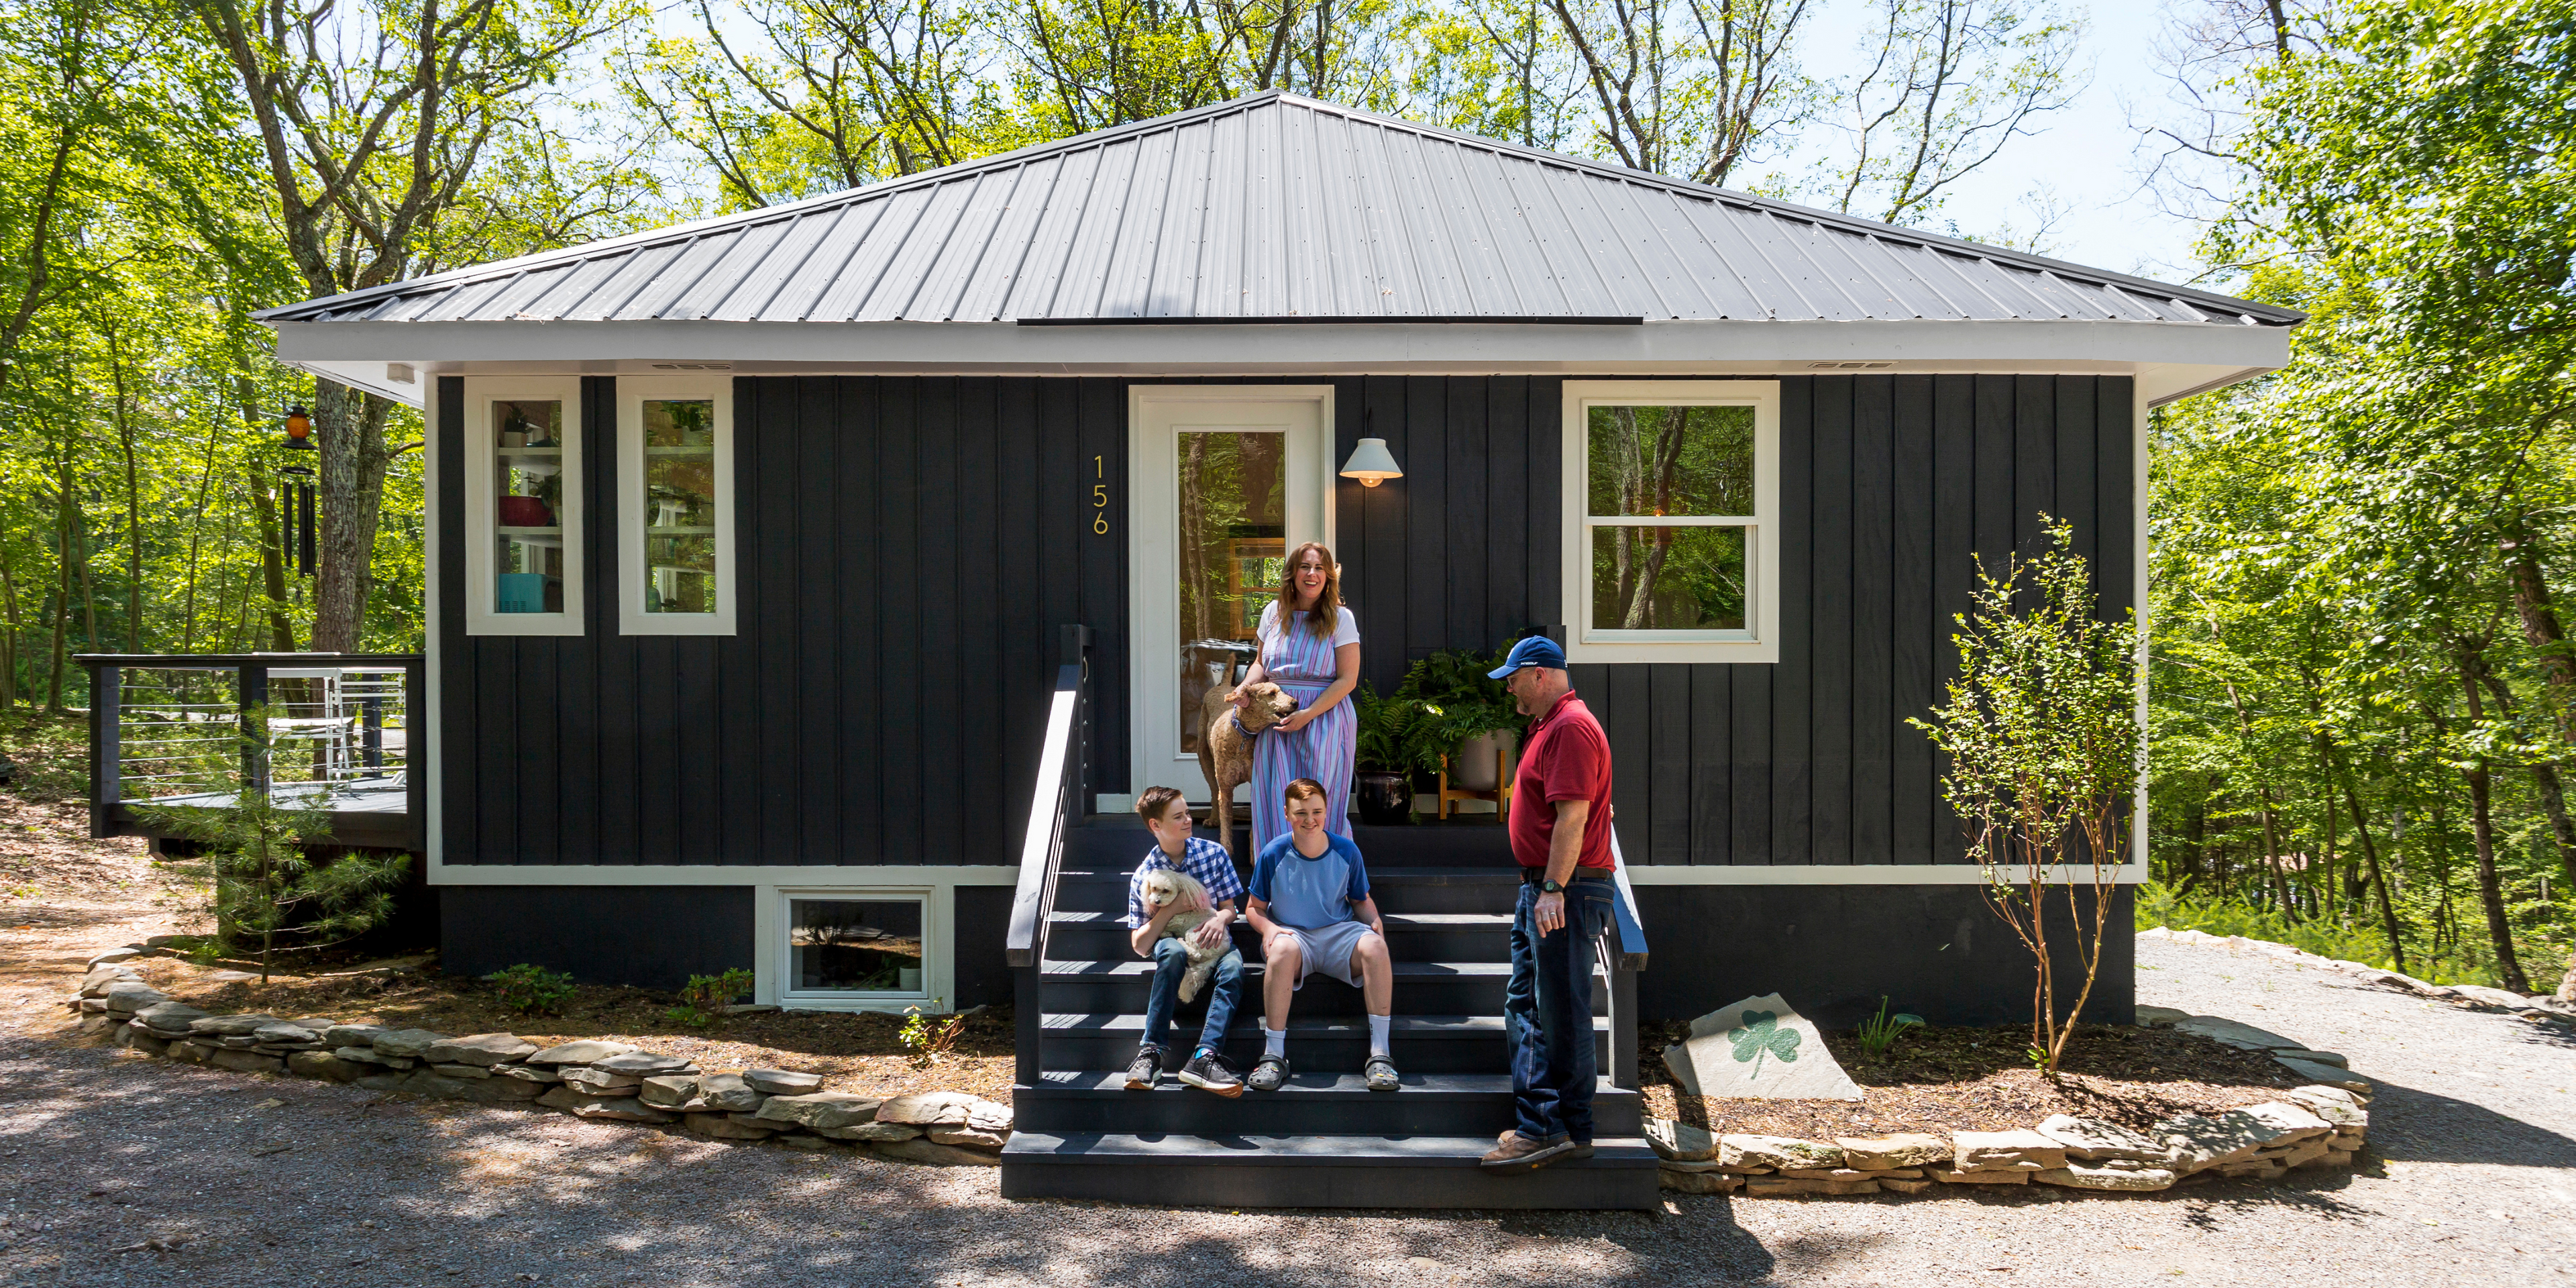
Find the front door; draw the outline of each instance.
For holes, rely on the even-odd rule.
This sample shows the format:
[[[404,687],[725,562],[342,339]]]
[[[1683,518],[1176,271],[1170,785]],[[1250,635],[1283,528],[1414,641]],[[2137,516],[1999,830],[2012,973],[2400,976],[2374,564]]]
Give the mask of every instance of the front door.
[[[1330,388],[1268,385],[1264,387],[1135,387],[1131,395],[1131,620],[1135,794],[1157,784],[1178,787],[1195,803],[1205,803],[1208,789],[1198,759],[1209,689],[1230,687],[1251,657],[1261,611],[1276,595],[1287,550],[1310,539],[1331,542]]]

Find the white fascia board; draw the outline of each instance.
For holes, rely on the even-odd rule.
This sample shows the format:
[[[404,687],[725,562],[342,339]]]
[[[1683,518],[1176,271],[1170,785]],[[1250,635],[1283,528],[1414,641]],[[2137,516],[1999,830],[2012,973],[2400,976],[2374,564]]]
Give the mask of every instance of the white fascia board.
[[[1406,324],[1020,326],[1007,323],[772,323],[641,321],[637,322],[352,322],[276,324],[280,359],[339,378],[388,361],[411,362],[421,374],[648,371],[652,362],[730,363],[736,374],[801,371],[1092,374],[1335,372],[1788,372],[1822,361],[1894,362],[1899,370],[2086,370],[2125,374],[2156,366],[2202,369],[2203,382],[2278,368],[2288,360],[2288,330],[2271,326],[2097,321],[1921,321],[1889,322],[1651,321],[1640,325]]]

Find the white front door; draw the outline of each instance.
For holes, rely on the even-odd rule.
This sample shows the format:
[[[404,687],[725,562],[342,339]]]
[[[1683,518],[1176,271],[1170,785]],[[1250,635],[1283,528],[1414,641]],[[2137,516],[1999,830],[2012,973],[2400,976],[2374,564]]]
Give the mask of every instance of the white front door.
[[[1286,551],[1308,540],[1332,542],[1331,390],[1329,386],[1137,387],[1131,389],[1130,469],[1133,793],[1161,784],[1179,788],[1195,803],[1205,803],[1208,789],[1197,758],[1206,689],[1232,682],[1250,656],[1259,615],[1276,593]]]

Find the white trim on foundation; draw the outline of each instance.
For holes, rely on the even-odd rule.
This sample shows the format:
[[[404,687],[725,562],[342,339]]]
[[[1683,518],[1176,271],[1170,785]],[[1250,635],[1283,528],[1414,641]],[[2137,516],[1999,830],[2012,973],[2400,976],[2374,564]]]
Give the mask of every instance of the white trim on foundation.
[[[954,1010],[954,884],[854,886],[805,880],[789,884],[764,883],[755,886],[755,1002],[805,1010],[901,1012],[914,1007],[930,1013]],[[923,988],[910,992],[854,994],[802,993],[786,988],[790,957],[786,911],[790,899],[798,898],[917,899],[922,905]]]

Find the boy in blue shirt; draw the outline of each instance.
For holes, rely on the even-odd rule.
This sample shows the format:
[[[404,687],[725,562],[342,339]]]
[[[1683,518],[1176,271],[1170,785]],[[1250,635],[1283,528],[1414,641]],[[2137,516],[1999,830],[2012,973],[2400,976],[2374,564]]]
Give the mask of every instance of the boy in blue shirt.
[[[1283,792],[1291,832],[1273,839],[1256,857],[1247,914],[1265,945],[1264,1030],[1265,1052],[1246,1082],[1253,1090],[1278,1090],[1289,1074],[1284,1030],[1292,997],[1307,974],[1320,972],[1362,989],[1370,1027],[1370,1054],[1364,1070],[1371,1091],[1396,1091],[1400,1084],[1390,1051],[1392,969],[1379,912],[1370,893],[1362,856],[1353,841],[1327,831],[1328,800],[1323,786],[1310,778],[1290,782]]]
[[[1243,1084],[1218,1053],[1239,997],[1243,959],[1228,940],[1241,884],[1230,857],[1220,845],[1196,836],[1186,801],[1179,790],[1158,785],[1145,791],[1135,805],[1156,842],[1131,876],[1126,924],[1131,930],[1131,945],[1138,955],[1155,961],[1140,1048],[1125,1076],[1126,1090],[1151,1090],[1159,1079],[1163,1041],[1178,1001],[1179,988],[1190,967],[1187,938],[1209,949],[1226,944],[1209,981],[1207,1013],[1196,1050],[1176,1075],[1182,1083],[1230,1098],[1241,1096]],[[1154,908],[1146,902],[1146,878],[1159,868],[1186,873],[1205,889],[1205,903],[1173,901]],[[1165,937],[1166,922],[1191,910],[1212,914],[1180,937]]]

